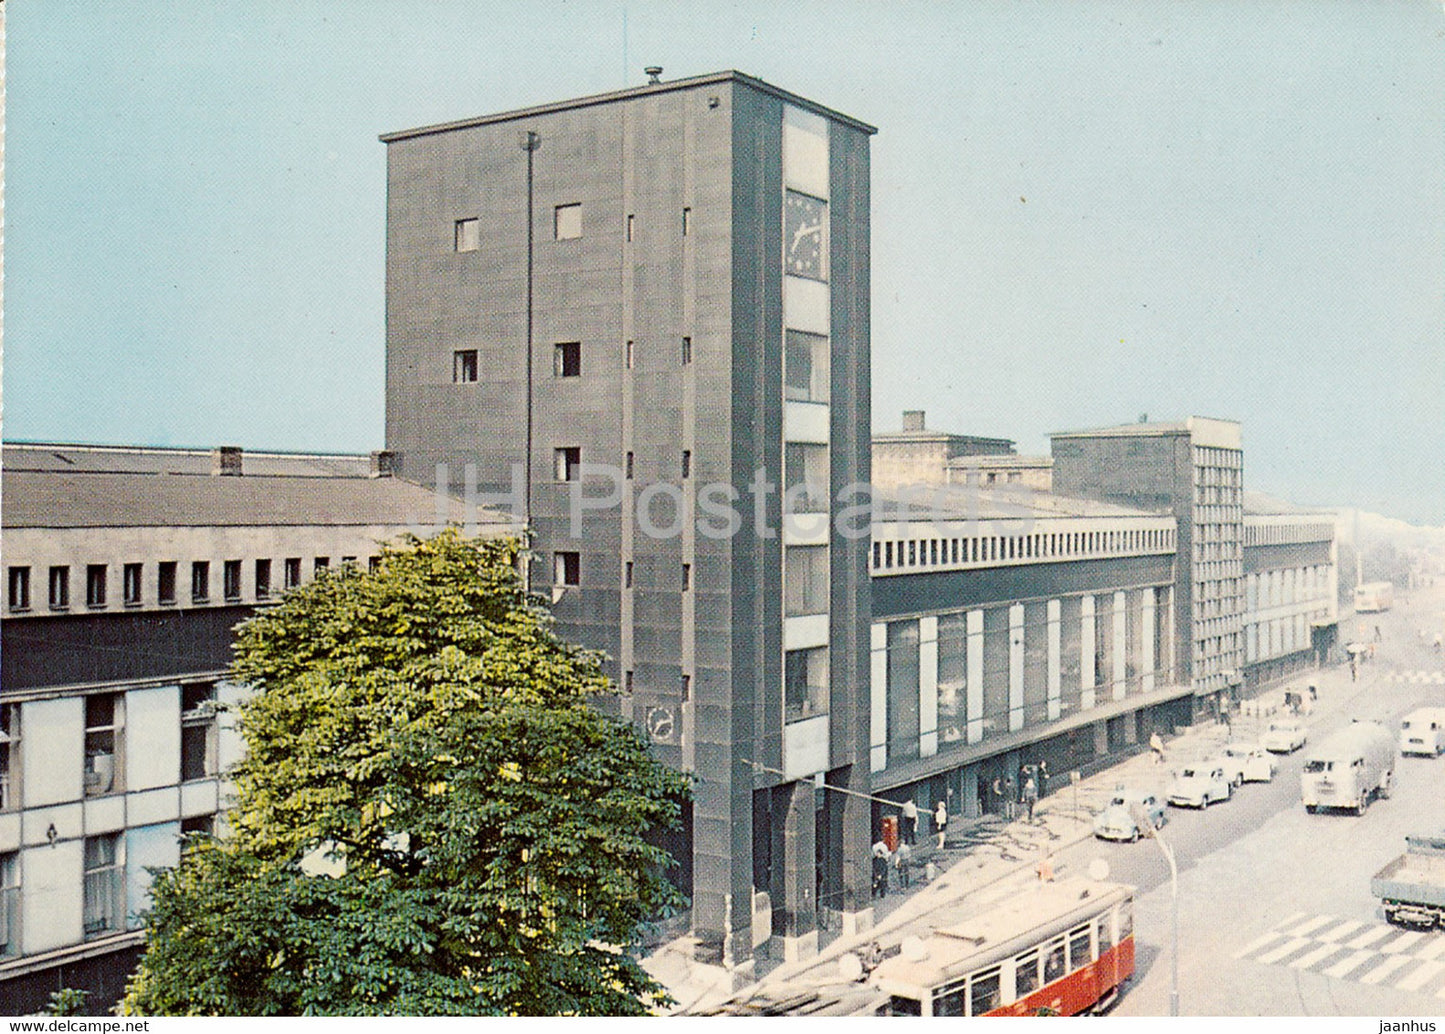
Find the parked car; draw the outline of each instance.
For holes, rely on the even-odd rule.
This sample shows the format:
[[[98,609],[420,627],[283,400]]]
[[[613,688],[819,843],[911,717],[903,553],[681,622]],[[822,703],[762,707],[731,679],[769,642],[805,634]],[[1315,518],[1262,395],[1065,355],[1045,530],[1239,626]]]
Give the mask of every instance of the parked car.
[[[1228,743],[1221,751],[1217,761],[1224,768],[1234,786],[1238,786],[1245,782],[1272,782],[1277,766],[1273,759],[1257,744],[1249,743]]]
[[[1260,743],[1266,750],[1276,753],[1289,753],[1304,746],[1307,741],[1307,732],[1303,723],[1297,719],[1281,718],[1270,722],[1268,728],[1260,737]]]
[[[1183,768],[1176,775],[1168,793],[1169,804],[1202,808],[1216,800],[1228,800],[1232,795],[1233,787],[1223,767],[1217,762],[1207,762],[1201,765]]]
[[[1096,816],[1094,824],[1094,835],[1102,839],[1135,841],[1143,834],[1135,816],[1136,810],[1140,810],[1155,829],[1161,828],[1165,821],[1166,806],[1156,793],[1145,789],[1117,788],[1107,806]]]

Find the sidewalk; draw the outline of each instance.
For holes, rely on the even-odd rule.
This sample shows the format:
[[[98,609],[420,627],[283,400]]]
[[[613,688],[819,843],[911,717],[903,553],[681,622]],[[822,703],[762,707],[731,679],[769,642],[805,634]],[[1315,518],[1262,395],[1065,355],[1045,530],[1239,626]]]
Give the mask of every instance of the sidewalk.
[[[800,985],[837,982],[837,958],[877,941],[885,949],[901,940],[903,928],[933,912],[962,905],[1011,877],[1032,871],[1045,854],[1056,853],[1092,837],[1093,819],[1118,785],[1164,790],[1174,768],[1213,755],[1227,739],[1253,740],[1269,719],[1263,716],[1235,716],[1232,729],[1220,724],[1195,725],[1166,743],[1166,765],[1157,765],[1148,749],[1109,768],[1055,790],[1037,804],[1033,823],[1021,818],[1008,822],[997,816],[985,816],[952,829],[941,852],[921,828],[914,854],[912,887],[898,888],[896,871],[891,870],[888,895],[873,901],[873,926],[867,931],[850,937],[820,930],[820,952],[806,961],[786,963],[760,955],[755,959],[755,983],[733,992],[733,974],[722,967],[697,963],[692,957],[692,943],[687,937],[668,943],[642,960],[643,967],[666,986],[676,1001],[672,1014],[698,1013],[715,1009],[734,999],[780,996]],[[939,870],[931,883],[922,877],[930,861]]]

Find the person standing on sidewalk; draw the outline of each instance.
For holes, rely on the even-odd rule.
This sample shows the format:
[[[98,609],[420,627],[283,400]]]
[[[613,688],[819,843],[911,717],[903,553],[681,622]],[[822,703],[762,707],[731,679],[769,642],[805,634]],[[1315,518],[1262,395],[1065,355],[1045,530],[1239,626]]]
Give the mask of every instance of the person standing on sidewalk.
[[[886,897],[888,882],[888,872],[891,856],[890,852],[885,841],[881,838],[872,846],[873,884],[873,897],[882,899]]]
[[[1018,802],[1017,785],[1012,774],[1007,774],[1005,778],[1004,786],[1005,794],[1005,818],[1011,822],[1017,815],[1017,806]]]
[[[1162,765],[1164,762],[1164,744],[1159,733],[1156,731],[1150,735],[1150,749],[1153,754],[1155,765]]]
[[[1027,812],[1027,821],[1032,823],[1034,819],[1034,811],[1038,796],[1038,790],[1034,778],[1030,775],[1025,781],[1022,792],[1023,803]]]
[[[937,804],[934,814],[934,823],[937,836],[937,848],[940,850],[944,849],[948,819],[948,813],[944,801],[940,799]]]
[[[918,820],[918,809],[914,800],[910,798],[903,803],[901,810],[902,826],[901,835],[902,843],[912,845],[916,843],[916,831]]]
[[[893,862],[898,872],[898,881],[900,889],[905,889],[911,887],[911,866],[912,850],[909,841],[905,840],[900,843],[893,857]]]

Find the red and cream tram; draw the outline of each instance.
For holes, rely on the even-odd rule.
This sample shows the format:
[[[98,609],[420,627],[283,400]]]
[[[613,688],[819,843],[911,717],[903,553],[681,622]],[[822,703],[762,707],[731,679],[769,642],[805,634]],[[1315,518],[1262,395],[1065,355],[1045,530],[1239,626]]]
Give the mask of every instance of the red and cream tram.
[[[1097,1011],[1111,1004],[1133,971],[1135,950],[1132,924],[1133,886],[1075,878],[1026,889],[1000,907],[923,939],[921,947],[883,961],[873,973],[871,983],[890,998],[880,1011],[884,1015],[956,1016],[1034,1015],[1045,1009],[1052,1014],[1071,1015]]]

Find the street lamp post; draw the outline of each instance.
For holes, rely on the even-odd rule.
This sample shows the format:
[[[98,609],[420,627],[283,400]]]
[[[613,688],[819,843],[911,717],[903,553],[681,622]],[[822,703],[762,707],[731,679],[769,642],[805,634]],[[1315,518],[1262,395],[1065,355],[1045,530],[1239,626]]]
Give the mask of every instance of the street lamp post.
[[[1179,919],[1177,869],[1174,851],[1166,842],[1143,809],[1136,805],[1130,810],[1138,827],[1157,844],[1169,867],[1170,877],[1172,916],[1171,921],[1171,941],[1170,1010],[1169,1015],[1176,1018],[1179,1014],[1179,995],[1178,984],[1179,962]]]
[[[534,331],[534,155],[541,145],[540,134],[529,130],[519,134],[518,144],[527,154],[527,257],[526,280],[526,391],[525,446],[526,450],[524,500],[524,521],[530,533],[531,525],[533,442],[533,413],[534,375],[533,371]]]

